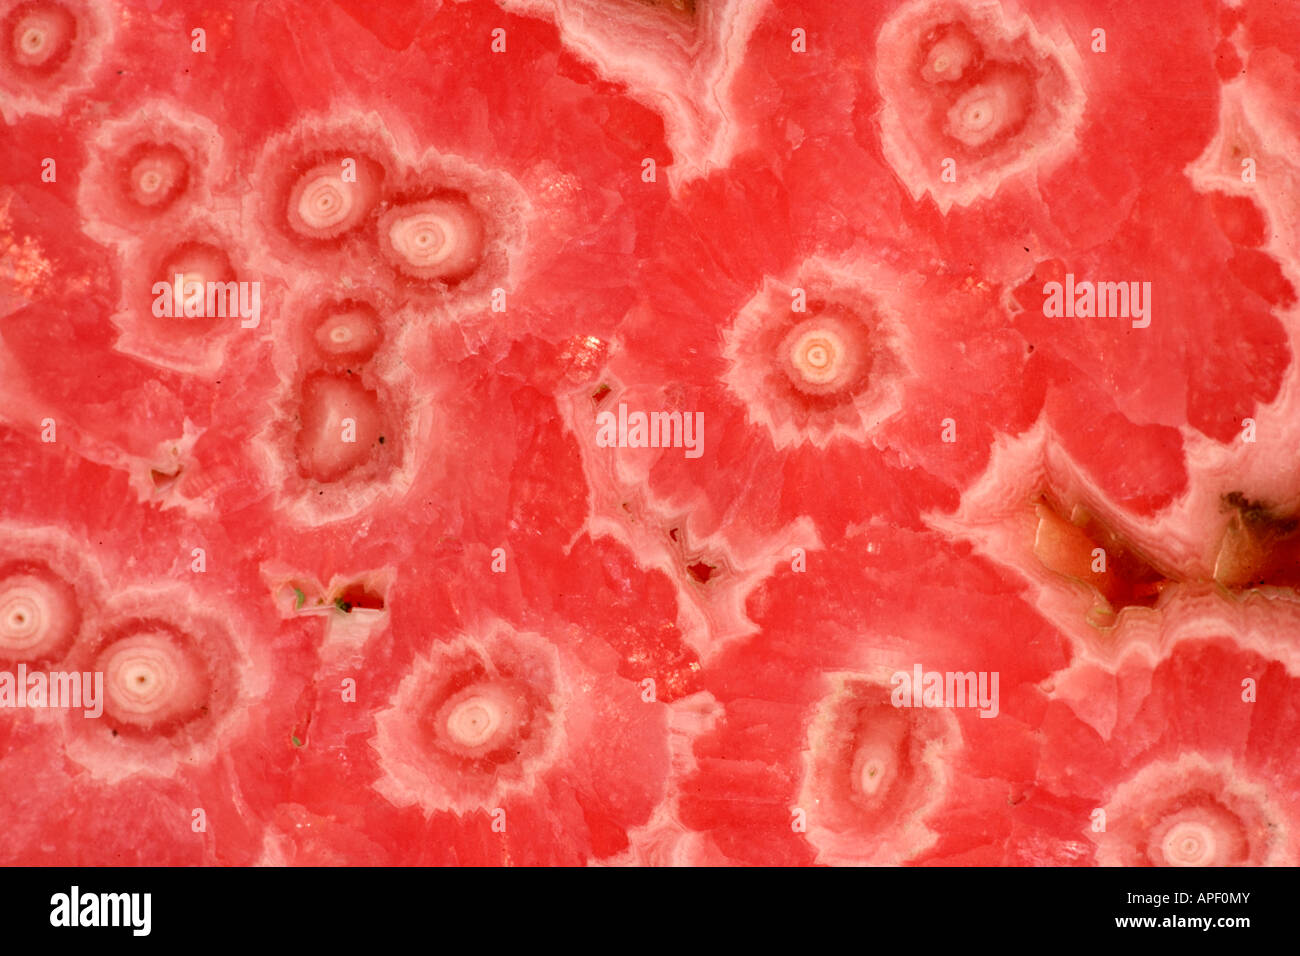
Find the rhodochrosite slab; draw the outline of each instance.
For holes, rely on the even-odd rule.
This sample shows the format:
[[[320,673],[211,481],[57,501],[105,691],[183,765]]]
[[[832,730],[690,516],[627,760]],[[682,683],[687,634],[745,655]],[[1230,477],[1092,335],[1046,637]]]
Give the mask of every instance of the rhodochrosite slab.
[[[1283,5],[981,0],[848,4],[831,0],[499,0],[168,5],[60,0],[2,0],[0,26],[0,753],[3,862],[98,864],[865,864],[1274,865],[1300,860],[1300,766],[1293,754],[1300,686],[1300,491],[1295,366],[1300,20]]]

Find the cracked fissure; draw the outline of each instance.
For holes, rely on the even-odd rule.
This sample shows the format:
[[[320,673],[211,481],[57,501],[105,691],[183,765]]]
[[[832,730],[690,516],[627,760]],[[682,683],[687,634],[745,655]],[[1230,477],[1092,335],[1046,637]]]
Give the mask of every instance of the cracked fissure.
[[[1178,574],[1151,560],[1080,505],[1067,510],[1044,493],[1034,501],[1037,520],[1032,548],[1043,567],[1059,575],[1091,586],[1107,605],[1101,617],[1128,607],[1154,607],[1162,591],[1174,584],[1209,583],[1200,578]],[[1263,587],[1300,588],[1300,519],[1283,516],[1235,491],[1222,497],[1223,507],[1232,513],[1219,544],[1212,582],[1232,591]]]

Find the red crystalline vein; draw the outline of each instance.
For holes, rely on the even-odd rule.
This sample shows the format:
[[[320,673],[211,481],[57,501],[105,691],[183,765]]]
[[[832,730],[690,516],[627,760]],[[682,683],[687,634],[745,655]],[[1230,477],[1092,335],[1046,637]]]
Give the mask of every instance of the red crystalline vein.
[[[847,4],[828,0],[538,0],[131,5],[109,0],[2,0],[0,16],[0,574],[0,863],[173,865],[1293,865],[1300,861],[1300,686],[1296,363],[1292,362],[1300,173],[1286,144],[1300,135],[1300,23],[1279,4],[1247,0],[1221,15],[1209,6],[955,0]],[[99,701],[59,699],[58,676],[78,673]]]

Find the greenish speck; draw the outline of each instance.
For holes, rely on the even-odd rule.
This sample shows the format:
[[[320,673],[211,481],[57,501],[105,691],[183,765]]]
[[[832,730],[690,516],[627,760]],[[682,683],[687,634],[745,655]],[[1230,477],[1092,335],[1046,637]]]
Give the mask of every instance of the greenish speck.
[[[302,747],[302,742],[296,735],[291,737],[292,742],[295,747]]]
[[[305,593],[301,590],[295,587],[294,590],[296,596],[295,609],[300,609],[305,602]]]

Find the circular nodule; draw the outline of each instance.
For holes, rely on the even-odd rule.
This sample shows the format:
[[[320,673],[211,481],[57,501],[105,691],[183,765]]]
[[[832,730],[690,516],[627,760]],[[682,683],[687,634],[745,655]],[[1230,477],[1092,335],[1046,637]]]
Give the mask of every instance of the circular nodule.
[[[974,143],[982,142],[987,136],[987,132],[995,121],[997,104],[992,97],[982,96],[965,100],[956,115],[954,126],[963,132],[963,141]]]
[[[484,220],[465,197],[450,196],[392,208],[379,221],[380,248],[392,264],[405,275],[422,280],[456,282],[470,275],[481,261],[485,239]]]
[[[320,240],[334,239],[357,227],[369,213],[377,197],[377,186],[375,174],[367,163],[358,164],[354,158],[342,157],[313,165],[299,176],[290,188],[286,211],[286,219],[291,230],[301,237]]]
[[[223,310],[226,316],[237,313],[238,301],[230,302],[225,294],[225,284],[235,282],[235,274],[228,256],[220,247],[202,241],[190,241],[174,247],[163,259],[155,277],[156,281],[168,284],[171,308],[169,313],[172,318],[205,318],[224,317],[217,314]],[[221,284],[222,292],[220,304],[214,295],[209,295],[208,283]]]
[[[489,741],[504,716],[491,700],[483,700],[477,697],[460,703],[447,718],[447,731],[456,743],[468,747],[477,747]]]
[[[1190,821],[1184,821],[1176,824],[1168,829],[1161,842],[1161,853],[1166,862],[1174,866],[1205,866],[1215,861],[1216,841],[1212,828]]]
[[[1019,128],[1025,120],[1027,109],[1026,93],[1019,78],[1000,76],[973,87],[960,97],[947,112],[946,131],[948,135],[968,147],[982,146]]]
[[[854,784],[859,795],[866,800],[871,801],[887,793],[891,782],[893,762],[889,754],[863,748],[855,758],[854,775]]]
[[[32,74],[46,74],[54,72],[66,61],[72,50],[77,31],[76,17],[65,7],[53,2],[30,2],[17,5],[5,19],[4,32],[7,38],[6,51],[11,64]]]
[[[31,569],[26,573],[20,572],[0,575],[0,659],[28,662],[59,656],[71,642],[79,626],[79,612],[71,586],[53,573]]]
[[[349,220],[354,204],[352,190],[337,176],[329,174],[302,180],[295,186],[293,212],[289,219],[300,231],[311,235],[328,237]]]
[[[159,212],[169,207],[186,189],[189,179],[189,163],[182,151],[171,144],[141,143],[129,152],[123,162],[123,183],[125,196],[134,205],[153,212]]]
[[[803,321],[788,332],[779,346],[780,363],[791,383],[798,391],[814,395],[826,395],[839,392],[855,383],[865,371],[867,362],[865,330],[853,328],[842,319],[827,315]]]
[[[202,658],[181,635],[159,628],[141,627],[112,642],[100,652],[93,666],[94,671],[104,673],[105,714],[118,724],[145,730],[167,731],[192,720],[205,710],[210,688],[210,679]]]
[[[495,682],[483,682],[470,686],[451,696],[438,709],[434,721],[435,731],[446,749],[464,756],[484,756],[501,747],[519,735],[522,713],[518,695],[505,686]]]
[[[346,358],[353,361],[367,359],[374,353],[382,337],[379,317],[374,308],[362,302],[338,302],[327,305],[320,313],[313,336],[315,344],[322,355],[333,358]]]
[[[836,373],[837,364],[844,351],[843,344],[834,334],[819,330],[811,330],[797,340],[791,350],[792,363],[805,379],[813,383],[820,384],[833,379]]]
[[[1098,844],[1097,863],[1103,866],[1218,866],[1263,865],[1277,858],[1279,825],[1264,786],[1255,782],[1238,766],[1210,761],[1193,752],[1173,761],[1158,761],[1141,769],[1118,787],[1105,807],[1107,826],[1094,840]]]
[[[922,78],[930,83],[954,82],[961,79],[968,69],[974,65],[979,53],[979,48],[974,38],[963,29],[954,29],[935,41],[924,54],[920,71]]]

